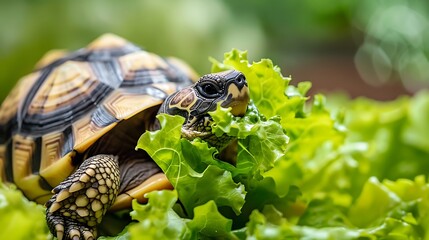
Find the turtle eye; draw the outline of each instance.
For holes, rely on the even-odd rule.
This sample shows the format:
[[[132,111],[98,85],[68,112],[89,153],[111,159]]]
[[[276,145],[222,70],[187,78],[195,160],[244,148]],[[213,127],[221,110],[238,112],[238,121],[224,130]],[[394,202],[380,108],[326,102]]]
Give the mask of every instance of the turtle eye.
[[[210,95],[214,95],[217,94],[216,88],[211,84],[206,84],[203,86],[203,90],[206,94]]]
[[[244,75],[240,74],[237,78],[236,80],[238,84],[239,82],[239,84],[244,82],[245,80],[245,79]]]
[[[215,98],[219,96],[219,94],[218,87],[212,83],[203,83],[205,84],[201,84],[199,88],[200,91],[199,91],[204,97],[211,98]]]

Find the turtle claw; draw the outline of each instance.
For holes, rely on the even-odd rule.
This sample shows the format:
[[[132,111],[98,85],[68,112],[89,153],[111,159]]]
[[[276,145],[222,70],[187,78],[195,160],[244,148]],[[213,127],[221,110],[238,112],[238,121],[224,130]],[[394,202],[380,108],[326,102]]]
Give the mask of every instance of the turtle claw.
[[[96,227],[89,227],[85,224],[71,219],[66,218],[57,214],[47,213],[47,219],[50,230],[53,234],[59,240],[93,240],[97,237]]]
[[[90,228],[83,225],[73,224],[71,224],[67,229],[68,235],[68,239],[75,240],[92,240],[94,239],[96,235],[96,231],[95,228]]]
[[[94,240],[97,236],[96,225],[101,222],[103,216],[113,203],[116,197],[119,186],[119,169],[116,157],[109,155],[97,155],[88,159],[71,175],[57,186],[54,190],[54,194],[46,204],[46,217],[49,228],[52,234],[60,240]]]
[[[57,224],[55,227],[56,235],[58,240],[62,240],[64,235],[64,226],[60,224]]]
[[[58,240],[62,240],[64,235],[64,221],[62,217],[60,216],[56,216],[49,213],[48,212],[46,217],[49,228],[51,232]]]

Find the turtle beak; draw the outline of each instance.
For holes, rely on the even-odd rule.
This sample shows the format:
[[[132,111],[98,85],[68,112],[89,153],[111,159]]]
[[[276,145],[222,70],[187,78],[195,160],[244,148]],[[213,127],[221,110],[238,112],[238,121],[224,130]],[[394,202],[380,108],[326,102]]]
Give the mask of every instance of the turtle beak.
[[[247,83],[243,83],[235,84],[237,83],[233,83],[229,85],[228,93],[229,92],[231,96],[227,98],[231,100],[229,101],[225,101],[221,106],[227,108],[232,107],[231,112],[234,116],[243,117],[246,112],[250,99],[249,89],[247,85]]]

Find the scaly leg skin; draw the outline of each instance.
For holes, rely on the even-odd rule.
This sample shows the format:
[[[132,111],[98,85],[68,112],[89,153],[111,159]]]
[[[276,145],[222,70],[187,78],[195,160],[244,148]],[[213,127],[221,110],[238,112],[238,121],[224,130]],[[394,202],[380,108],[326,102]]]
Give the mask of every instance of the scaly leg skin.
[[[58,238],[58,240],[67,239],[77,240],[81,239],[85,240],[96,239],[97,236],[96,225],[100,223],[103,217],[106,212],[114,202],[117,195],[120,183],[119,176],[119,169],[117,157],[110,155],[96,155],[84,161],[80,167],[71,175],[52,190],[54,194],[50,200],[46,203],[46,217],[49,228],[52,234]]]

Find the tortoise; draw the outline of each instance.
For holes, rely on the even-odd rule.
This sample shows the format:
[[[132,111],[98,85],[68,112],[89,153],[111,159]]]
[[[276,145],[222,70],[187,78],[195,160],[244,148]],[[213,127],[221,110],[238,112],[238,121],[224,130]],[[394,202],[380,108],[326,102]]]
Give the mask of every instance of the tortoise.
[[[184,62],[175,58],[165,58],[146,51],[114,34],[105,34],[95,40],[86,47],[71,53],[56,51],[48,53],[36,66],[36,70],[19,81],[0,107],[0,178],[5,182],[13,182],[29,199],[46,205],[46,218],[49,229],[58,239],[93,239],[97,237],[97,227],[107,212],[130,208],[132,199],[145,203],[144,194],[151,191],[172,188],[167,178],[145,151],[135,149],[138,138],[146,130],[155,130],[160,128],[155,116],[161,113],[184,116],[185,122],[182,127],[182,136],[191,139],[199,137],[221,150],[231,142],[226,138],[216,138],[211,132],[210,126],[212,122],[208,112],[215,110],[218,104],[224,107],[231,107],[234,115],[241,116],[245,113],[249,100],[248,86],[243,74],[235,70],[205,75],[200,77]]]

